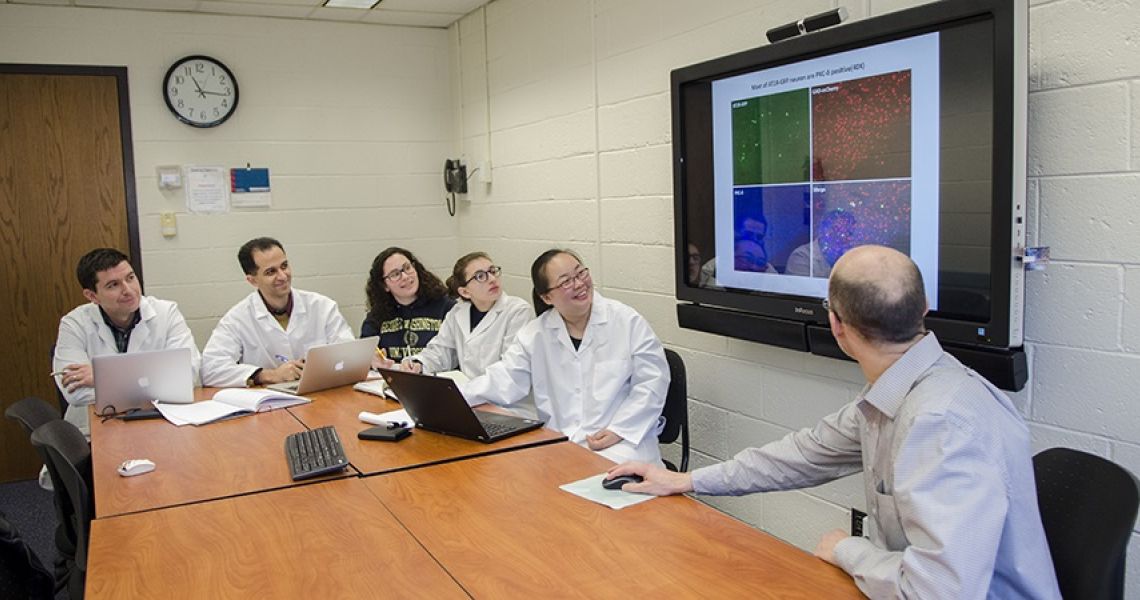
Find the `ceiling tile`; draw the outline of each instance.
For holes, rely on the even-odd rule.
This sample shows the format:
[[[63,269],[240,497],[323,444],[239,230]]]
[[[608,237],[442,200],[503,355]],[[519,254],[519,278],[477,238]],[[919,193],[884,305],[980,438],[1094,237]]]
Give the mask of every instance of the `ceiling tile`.
[[[445,28],[464,15],[456,13],[434,13],[388,10],[382,9],[378,7],[368,12],[361,22],[412,26]]]
[[[199,0],[163,0],[159,1],[151,0],[75,0],[75,6],[92,7],[115,8],[146,10],[193,12],[199,4]]]
[[[368,14],[368,9],[330,8],[323,7],[313,10],[309,15],[309,19],[314,19],[338,21],[358,21]]]
[[[214,0],[201,0],[197,12],[232,15],[305,18],[313,11],[313,7],[309,6],[262,4],[258,3],[218,1]]]
[[[464,15],[487,3],[487,0],[383,0],[375,9],[387,9],[401,11],[447,13]]]
[[[71,5],[71,0],[23,0],[15,1],[9,0],[9,3],[14,4],[24,4],[47,5]]]

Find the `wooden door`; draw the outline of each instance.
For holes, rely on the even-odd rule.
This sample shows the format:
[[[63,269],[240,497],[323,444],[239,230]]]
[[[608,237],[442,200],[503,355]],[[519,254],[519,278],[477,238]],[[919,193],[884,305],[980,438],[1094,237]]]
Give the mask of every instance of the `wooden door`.
[[[138,259],[138,242],[125,68],[51,67],[28,65],[0,65],[0,283],[0,363],[5,367],[0,378],[0,410],[31,394],[57,406],[59,400],[52,380],[50,355],[61,316],[84,301],[75,273],[77,259],[93,247],[108,246],[118,248]],[[16,423],[4,418],[0,422],[0,481],[33,478],[41,465],[25,433]]]

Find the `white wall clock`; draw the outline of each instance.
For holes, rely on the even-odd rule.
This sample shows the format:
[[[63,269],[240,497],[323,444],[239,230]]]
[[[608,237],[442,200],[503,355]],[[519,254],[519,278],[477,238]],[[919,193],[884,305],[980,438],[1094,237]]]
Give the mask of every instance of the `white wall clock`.
[[[166,104],[176,118],[189,125],[201,128],[215,127],[226,121],[235,111],[239,99],[237,82],[232,73],[222,62],[209,56],[193,55],[177,60],[168,70],[163,81],[163,92]]]

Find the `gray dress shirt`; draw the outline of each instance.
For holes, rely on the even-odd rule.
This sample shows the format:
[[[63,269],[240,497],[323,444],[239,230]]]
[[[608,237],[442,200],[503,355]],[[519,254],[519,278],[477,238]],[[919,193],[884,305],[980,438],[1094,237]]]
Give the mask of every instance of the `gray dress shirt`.
[[[863,470],[871,528],[870,539],[848,537],[835,546],[836,561],[870,598],[968,599],[973,598],[1061,598],[1039,514],[1027,427],[1007,396],[944,351],[932,333],[912,347],[855,400],[810,429],[801,430],[760,448],[745,449],[728,462],[693,471],[693,487],[700,494],[733,495],[813,486]]]

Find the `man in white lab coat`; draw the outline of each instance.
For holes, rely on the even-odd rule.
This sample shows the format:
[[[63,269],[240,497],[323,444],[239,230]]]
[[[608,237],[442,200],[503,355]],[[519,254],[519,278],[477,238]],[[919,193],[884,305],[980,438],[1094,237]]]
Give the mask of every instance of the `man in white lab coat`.
[[[202,383],[207,386],[228,387],[255,386],[295,380],[300,377],[306,353],[311,346],[353,340],[354,336],[334,301],[320,294],[291,288],[291,268],[282,245],[275,239],[263,237],[251,240],[241,247],[237,255],[247,281],[255,290],[225,314],[213,332],[202,354]]]
[[[89,302],[74,309],[61,319],[53,360],[54,376],[69,405],[64,417],[89,437],[88,405],[94,403],[94,379],[90,359],[102,355],[181,348],[190,348],[194,381],[198,380],[200,356],[191,332],[175,303],[142,295],[139,281],[126,255],[112,248],[99,248],[89,252],[80,259],[77,268],[77,275],[84,296]]]

